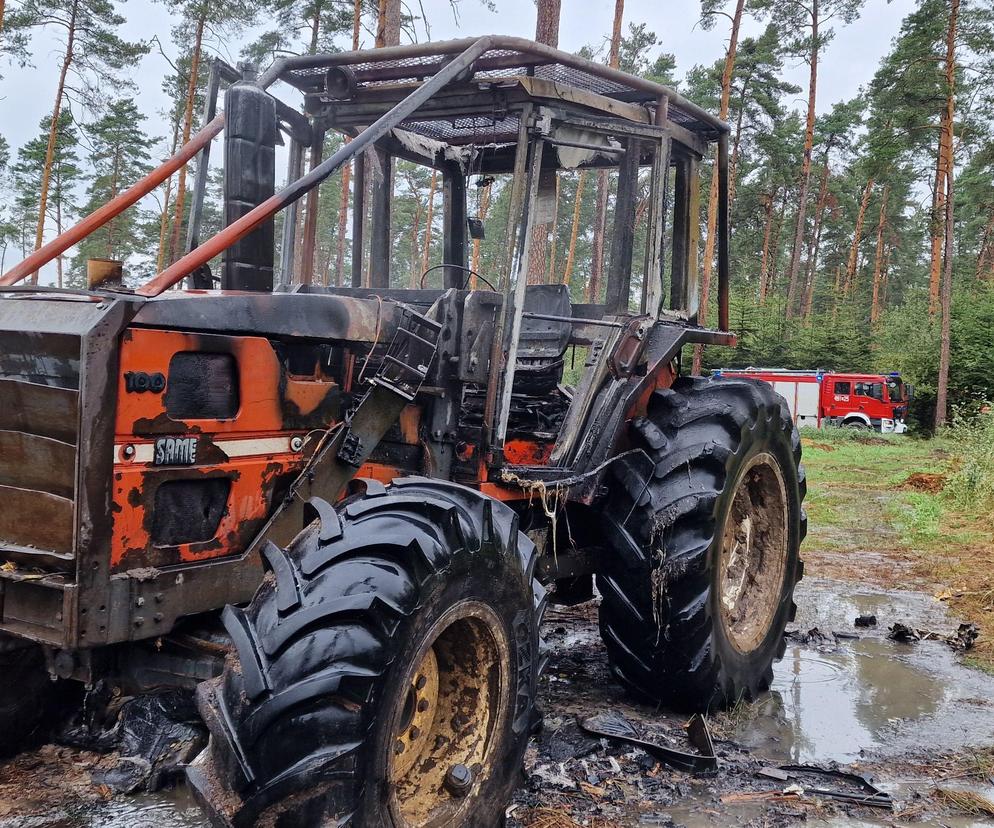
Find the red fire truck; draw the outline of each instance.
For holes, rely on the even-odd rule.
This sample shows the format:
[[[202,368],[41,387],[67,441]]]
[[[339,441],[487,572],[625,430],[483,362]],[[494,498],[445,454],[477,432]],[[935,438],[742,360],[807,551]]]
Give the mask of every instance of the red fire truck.
[[[900,434],[907,431],[906,420],[910,390],[896,372],[888,374],[865,374],[759,368],[748,368],[740,370],[721,370],[714,373],[723,376],[751,377],[769,382],[779,394],[785,398],[798,426],[821,427],[826,424]]]

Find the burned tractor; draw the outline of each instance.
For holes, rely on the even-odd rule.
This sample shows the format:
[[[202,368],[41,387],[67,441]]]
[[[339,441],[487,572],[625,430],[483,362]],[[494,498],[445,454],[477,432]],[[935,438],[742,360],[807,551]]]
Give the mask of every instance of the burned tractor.
[[[195,793],[216,825],[492,826],[500,823],[538,716],[534,702],[544,655],[538,630],[546,602],[578,603],[600,595],[600,627],[613,674],[641,699],[681,709],[709,709],[754,696],[769,686],[802,568],[798,553],[805,526],[799,439],[784,401],[761,381],[681,377],[681,352],[690,344],[734,345],[728,324],[728,127],[668,88],[523,39],[488,38],[283,59],[259,77],[214,64],[203,131],[160,168],[0,279],[0,728],[9,750],[34,729],[50,679],[140,691],[193,686],[211,741],[187,772]],[[199,161],[186,254],[144,286],[59,290],[17,283],[195,158]],[[531,243],[558,173],[604,170],[614,183],[603,301],[576,302],[564,284],[529,284]],[[402,161],[423,165],[441,176],[444,206],[442,257],[412,289],[391,282],[391,170]],[[313,269],[319,184],[354,159],[351,288],[319,285]],[[718,221],[719,331],[696,318],[700,164],[715,143],[721,208]],[[467,188],[473,177],[502,177],[509,189],[506,225],[485,230],[501,254],[488,272],[471,272]],[[199,244],[210,141],[224,129],[224,230]],[[276,145],[288,143],[289,184],[276,191]],[[304,96],[300,111],[267,92],[276,82]],[[350,139],[322,161],[330,129]],[[567,384],[563,369],[578,356],[583,369]],[[218,287],[208,263],[221,255]]]

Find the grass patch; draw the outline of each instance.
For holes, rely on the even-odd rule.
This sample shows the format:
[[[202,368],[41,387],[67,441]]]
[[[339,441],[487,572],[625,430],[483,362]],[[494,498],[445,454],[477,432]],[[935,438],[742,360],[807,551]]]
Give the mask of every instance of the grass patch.
[[[882,435],[845,429],[802,429],[803,461],[807,471],[809,532],[802,551],[811,561],[811,573],[825,572],[855,579],[865,576],[859,565],[870,555],[894,560],[894,570],[869,562],[872,578],[885,586],[917,584],[923,589],[949,592],[948,604],[954,616],[979,624],[982,634],[966,663],[994,674],[994,541],[989,518],[994,512],[994,416],[984,421],[955,427],[928,441],[907,435]]]

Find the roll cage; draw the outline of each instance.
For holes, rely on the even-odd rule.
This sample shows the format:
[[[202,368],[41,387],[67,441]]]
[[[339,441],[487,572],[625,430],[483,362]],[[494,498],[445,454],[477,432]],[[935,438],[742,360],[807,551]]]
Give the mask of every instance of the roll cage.
[[[258,78],[215,60],[209,77],[203,129],[179,153],[143,180],[0,278],[0,287],[14,283],[135,202],[188,160],[198,158],[185,255],[135,292],[151,299],[186,280],[191,288],[211,288],[206,264],[222,253],[221,290],[273,290],[273,272],[281,274],[280,290],[394,300],[424,309],[438,302],[438,292],[399,289],[391,284],[391,169],[397,158],[426,166],[441,174],[443,198],[443,290],[465,288],[468,253],[467,172],[510,175],[511,193],[502,265],[488,278],[495,288],[466,301],[465,307],[496,315],[489,355],[479,355],[483,372],[461,365],[458,379],[487,385],[482,421],[484,452],[493,465],[503,466],[517,372],[528,355],[520,353],[522,331],[548,337],[566,325],[570,344],[589,348],[588,369],[571,402],[553,451],[541,464],[567,474],[594,462],[597,452],[583,450],[600,386],[608,373],[627,375],[645,373],[646,352],[658,365],[677,356],[685,342],[733,343],[728,327],[728,126],[665,86],[527,40],[494,36],[429,44],[279,59]],[[529,305],[529,244],[549,174],[578,169],[613,169],[617,178],[603,301],[569,305],[564,317]],[[315,286],[314,265],[320,183],[364,153],[373,161],[354,165],[351,287]],[[717,142],[719,205],[717,241],[719,332],[697,325],[697,271],[699,239],[699,165],[712,142]],[[225,129],[225,229],[200,244],[211,139]],[[642,261],[634,260],[639,169],[650,168]],[[275,192],[274,149],[280,138],[259,125],[270,119],[289,141],[287,186]],[[303,96],[303,113],[264,92],[280,81]],[[272,220],[284,209],[280,267],[273,267]],[[328,131],[339,132],[349,140],[325,160],[321,156]],[[248,85],[258,94],[234,107],[230,91]],[[230,86],[224,113],[216,113],[221,84]],[[371,193],[368,222],[364,195]],[[308,148],[311,168],[303,169]]]

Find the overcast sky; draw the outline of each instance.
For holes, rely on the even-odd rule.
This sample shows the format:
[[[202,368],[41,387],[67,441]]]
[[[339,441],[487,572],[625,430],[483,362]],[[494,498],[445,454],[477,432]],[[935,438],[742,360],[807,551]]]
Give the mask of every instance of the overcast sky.
[[[858,22],[840,29],[824,54],[819,71],[818,111],[823,112],[839,101],[850,98],[871,78],[881,57],[886,53],[903,17],[913,8],[916,0],[866,0],[866,6]],[[39,121],[51,111],[61,53],[60,45],[52,34],[41,33],[32,43],[33,66],[25,68],[3,67],[0,83],[0,132],[9,140],[13,151],[38,132]],[[646,23],[662,44],[656,51],[672,52],[676,57],[678,78],[697,63],[712,63],[722,56],[727,36],[727,20],[721,18],[714,29],[706,32],[699,24],[700,0],[627,0],[624,23]],[[495,0],[496,11],[490,11],[478,0],[456,0],[459,21],[455,20],[449,0],[421,0],[431,25],[432,40],[492,33],[530,37],[534,34],[536,12],[534,0]],[[560,47],[571,52],[588,45],[602,50],[611,30],[614,4],[609,1],[562,0]],[[161,114],[168,104],[160,85],[170,66],[155,48],[129,74],[139,90],[135,96],[142,112],[147,116],[146,131],[164,139],[168,130]],[[127,20],[122,37],[147,40],[156,34],[170,56],[176,56],[176,47],[170,41],[171,17],[165,5],[151,0],[128,0],[117,5]],[[786,75],[800,86],[806,88],[807,66],[800,61],[786,66]],[[224,45],[220,53],[230,63],[235,64],[245,38]],[[743,26],[743,37],[760,32],[763,22],[747,19]],[[7,266],[20,256],[8,249]],[[166,156],[165,139],[159,144],[158,157]],[[792,104],[803,110],[804,92]],[[364,33],[364,46],[371,45],[371,35]],[[417,37],[427,40],[422,24]],[[411,0],[406,0],[413,9],[419,6]]]

